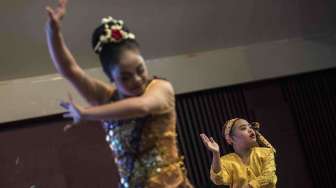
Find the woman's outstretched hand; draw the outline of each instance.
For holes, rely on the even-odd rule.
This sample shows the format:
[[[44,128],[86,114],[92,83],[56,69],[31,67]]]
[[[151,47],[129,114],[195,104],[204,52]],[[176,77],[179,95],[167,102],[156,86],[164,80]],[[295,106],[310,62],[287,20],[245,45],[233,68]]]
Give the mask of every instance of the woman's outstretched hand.
[[[57,31],[61,30],[60,29],[60,27],[61,21],[64,16],[66,12],[66,6],[68,2],[68,0],[59,0],[57,6],[53,8],[49,6],[46,7],[46,8],[48,15],[49,21],[48,19],[47,28],[48,30]]]
[[[79,105],[74,103],[72,98],[70,94],[69,95],[69,102],[64,102],[63,100],[60,104],[60,106],[64,108],[67,112],[63,114],[63,117],[68,118],[72,118],[73,120],[73,124],[66,125],[64,128],[64,131],[66,131],[83,120],[83,114],[84,108],[80,106]]]
[[[214,139],[212,137],[208,138],[207,135],[206,136],[203,132],[202,134],[200,134],[202,141],[208,150],[214,153],[219,153],[219,146],[215,140],[214,142]]]

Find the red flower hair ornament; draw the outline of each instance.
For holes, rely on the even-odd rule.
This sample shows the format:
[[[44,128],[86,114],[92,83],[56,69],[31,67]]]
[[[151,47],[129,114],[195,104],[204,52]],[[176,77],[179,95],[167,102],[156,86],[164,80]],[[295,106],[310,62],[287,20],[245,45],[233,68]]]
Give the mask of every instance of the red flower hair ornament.
[[[94,49],[94,50],[96,53],[100,53],[104,44],[111,43],[118,43],[124,40],[129,39],[135,39],[135,35],[133,33],[127,32],[122,29],[123,27],[124,22],[122,20],[118,20],[114,19],[110,16],[109,17],[103,18],[101,22],[103,25],[104,23],[104,34],[101,35],[97,44]],[[110,24],[112,21],[112,26],[109,26],[109,22]]]

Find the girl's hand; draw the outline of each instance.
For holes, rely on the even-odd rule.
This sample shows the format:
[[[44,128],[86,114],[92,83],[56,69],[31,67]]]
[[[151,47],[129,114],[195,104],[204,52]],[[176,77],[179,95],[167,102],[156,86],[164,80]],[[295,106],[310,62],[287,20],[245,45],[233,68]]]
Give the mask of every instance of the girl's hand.
[[[214,140],[212,137],[208,138],[205,134],[201,133],[203,134],[200,134],[202,140],[204,144],[208,150],[214,153],[219,153],[219,146]]]
[[[52,8],[49,6],[46,7],[46,9],[48,13],[48,17],[49,19],[47,25],[47,31],[49,31],[58,32],[60,29],[60,25],[61,21],[64,16],[66,12],[66,7],[68,0],[59,0],[58,3],[57,7],[53,8]]]
[[[68,118],[72,118],[73,120],[73,124],[67,125],[64,127],[64,131],[66,131],[70,128],[77,124],[83,120],[83,114],[84,108],[74,103],[72,98],[70,94],[69,95],[69,102],[64,102],[63,100],[60,104],[67,112],[63,114],[63,117]]]

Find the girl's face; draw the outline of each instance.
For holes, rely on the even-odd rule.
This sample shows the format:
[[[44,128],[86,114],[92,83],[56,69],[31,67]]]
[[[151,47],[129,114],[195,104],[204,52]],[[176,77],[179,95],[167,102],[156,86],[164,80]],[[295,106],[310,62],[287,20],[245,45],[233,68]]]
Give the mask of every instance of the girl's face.
[[[112,76],[114,81],[117,88],[123,95],[128,96],[137,96],[142,95],[148,82],[149,78],[148,71],[146,66],[144,60],[138,51],[134,50],[127,50],[122,53],[120,57],[120,61],[113,67],[112,71]]]
[[[255,132],[247,121],[243,119],[240,119],[236,121],[232,129],[232,131],[231,136],[233,145],[237,146],[235,147],[245,148],[249,148],[256,145],[256,136]]]

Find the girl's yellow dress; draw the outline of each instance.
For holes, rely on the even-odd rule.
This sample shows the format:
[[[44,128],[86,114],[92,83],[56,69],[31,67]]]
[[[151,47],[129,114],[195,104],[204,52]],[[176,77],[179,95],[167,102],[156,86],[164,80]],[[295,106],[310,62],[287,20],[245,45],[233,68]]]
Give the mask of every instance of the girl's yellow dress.
[[[233,188],[239,188],[245,185],[249,185],[254,188],[276,188],[277,177],[275,173],[276,169],[274,157],[274,152],[271,148],[261,147],[254,147],[250,153],[249,164],[247,165],[244,164],[241,159],[236,153],[232,153],[222,156],[220,160],[221,162],[221,172],[215,173],[211,168],[210,173],[210,177],[213,182],[218,185],[227,185]]]

